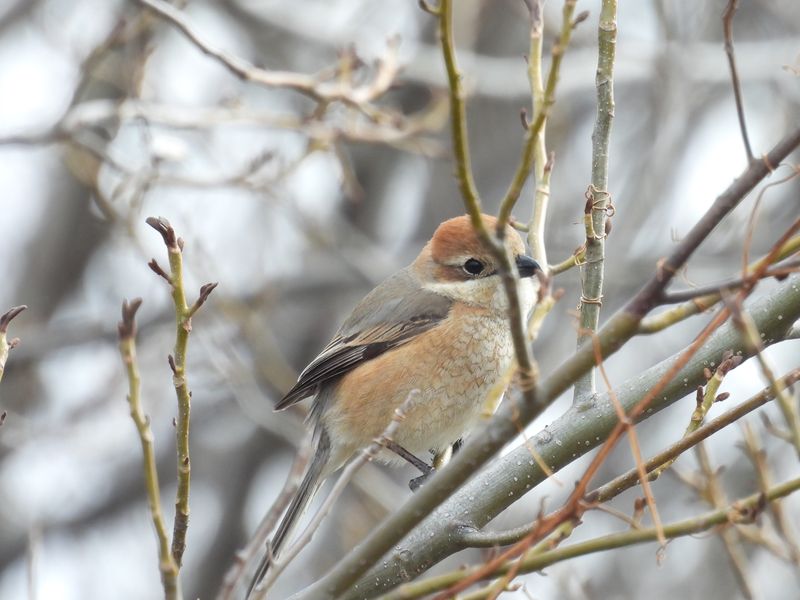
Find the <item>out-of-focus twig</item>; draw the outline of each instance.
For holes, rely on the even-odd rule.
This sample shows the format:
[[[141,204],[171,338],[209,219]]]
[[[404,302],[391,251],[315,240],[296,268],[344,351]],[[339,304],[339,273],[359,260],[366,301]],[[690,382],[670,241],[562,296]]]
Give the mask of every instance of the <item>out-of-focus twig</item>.
[[[336,78],[326,81],[314,76],[293,72],[264,70],[237,56],[216,48],[194,29],[184,13],[163,0],[135,0],[140,4],[153,11],[181,31],[189,41],[205,54],[218,62],[240,79],[265,86],[291,89],[321,102],[341,101],[369,113],[367,105],[388,90],[394,81],[398,70],[397,55],[397,40],[390,40],[387,54],[378,66],[374,78],[369,83],[355,87]]]
[[[751,461],[755,470],[759,485],[759,489],[765,494],[772,485],[772,476],[767,459],[767,455],[756,429],[745,420],[742,425],[745,452]],[[800,569],[800,548],[793,532],[792,527],[781,502],[777,501],[769,504],[768,510],[776,530],[785,545],[785,555],[778,554],[778,556],[787,560],[794,565],[796,569]],[[769,551],[774,552],[773,546],[767,544],[763,544]]]
[[[497,235],[502,235],[503,229],[510,219],[511,213],[528,178],[532,169],[538,142],[542,142],[538,149],[543,152],[543,137],[540,141],[540,135],[544,130],[546,120],[554,103],[557,84],[562,61],[570,41],[572,33],[576,25],[586,17],[582,13],[576,20],[573,17],[577,0],[565,0],[562,11],[562,20],[561,29],[552,50],[552,58],[546,84],[540,102],[536,107],[532,123],[527,124],[525,138],[520,160],[507,190],[503,197],[498,215]],[[535,40],[535,19],[531,31],[531,43],[530,50],[534,52],[534,59],[538,51],[540,63],[541,39]],[[533,86],[534,100],[539,95],[535,81],[536,73],[529,72],[529,77],[534,77],[529,84]],[[540,163],[544,169],[544,156],[540,156]],[[529,70],[532,63],[536,69],[534,62],[529,60]]]
[[[696,482],[685,480],[695,488],[700,497],[716,509],[721,509],[727,505],[728,501],[719,476],[721,470],[714,467],[704,441],[694,448],[703,478]],[[752,600],[754,596],[753,589],[748,573],[747,557],[742,546],[743,539],[738,530],[734,528],[722,528],[718,532],[729,559],[736,580],[742,594],[747,600]]]
[[[800,458],[800,417],[796,403],[784,384],[774,375],[774,370],[764,354],[763,344],[758,331],[750,315],[743,311],[736,301],[732,301],[727,304],[733,315],[733,321],[741,333],[743,341],[753,350],[765,379],[772,388],[791,436],[791,442]]]
[[[149,217],[146,222],[161,235],[167,249],[170,273],[165,272],[153,258],[147,265],[169,284],[175,311],[176,339],[173,354],[168,357],[168,362],[173,374],[173,379],[178,405],[178,415],[176,423],[177,474],[178,482],[175,505],[176,509],[172,543],[172,552],[176,563],[180,569],[185,548],[189,517],[189,501],[191,470],[189,447],[191,396],[186,374],[186,360],[189,335],[192,329],[192,317],[206,301],[218,284],[212,283],[202,285],[198,298],[191,307],[187,304],[183,278],[183,242],[166,219]]]
[[[127,301],[122,303],[122,318],[118,327],[120,352],[126,371],[129,385],[128,400],[131,416],[137,428],[142,449],[144,477],[150,512],[157,538],[159,553],[159,567],[166,600],[175,600],[180,598],[180,587],[178,578],[179,566],[170,549],[169,538],[160,503],[160,492],[152,432],[150,428],[149,419],[142,410],[140,395],[140,378],[137,361],[135,340],[136,330],[135,316],[141,304],[141,299],[136,298],[129,303]]]
[[[730,72],[740,129],[748,162],[752,162],[754,158],[751,147],[747,130],[742,97],[740,80],[736,64],[734,49],[733,34],[733,19],[738,6],[738,0],[729,0],[722,16],[723,28],[725,43],[725,51],[727,56]]]

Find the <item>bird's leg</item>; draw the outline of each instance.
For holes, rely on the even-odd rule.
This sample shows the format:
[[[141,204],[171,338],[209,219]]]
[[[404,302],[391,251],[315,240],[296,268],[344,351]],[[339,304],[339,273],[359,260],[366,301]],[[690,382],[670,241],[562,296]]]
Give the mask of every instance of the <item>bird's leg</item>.
[[[433,471],[433,467],[428,464],[406,449],[392,440],[387,440],[384,445],[389,450],[393,452],[405,460],[418,469],[423,473],[423,478],[428,476]]]
[[[463,442],[464,444],[463,438],[460,438],[454,442],[452,446],[452,453],[453,457],[463,446]]]

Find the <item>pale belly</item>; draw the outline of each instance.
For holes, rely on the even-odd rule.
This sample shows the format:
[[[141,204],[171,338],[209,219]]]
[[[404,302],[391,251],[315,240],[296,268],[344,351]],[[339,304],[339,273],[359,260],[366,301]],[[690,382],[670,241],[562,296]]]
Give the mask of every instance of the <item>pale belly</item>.
[[[441,451],[460,438],[495,407],[509,377],[513,356],[513,348],[505,318],[492,319],[479,315],[458,320],[459,327],[439,327],[352,370],[337,386],[331,402],[322,417],[322,422],[331,438],[332,466],[338,467],[360,449],[365,447],[384,432],[394,416],[395,409],[405,405],[405,417],[400,423],[393,438],[400,446],[426,461],[429,451]],[[380,458],[390,462],[402,460],[384,450]]]

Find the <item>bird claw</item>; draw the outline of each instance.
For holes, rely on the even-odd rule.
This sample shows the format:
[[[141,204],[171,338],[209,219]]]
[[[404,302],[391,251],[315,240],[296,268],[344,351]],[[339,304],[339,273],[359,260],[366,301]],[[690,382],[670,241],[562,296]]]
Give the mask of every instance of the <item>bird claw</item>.
[[[408,485],[412,492],[416,492],[425,482],[430,476],[433,472],[433,469],[430,471],[410,480]]]

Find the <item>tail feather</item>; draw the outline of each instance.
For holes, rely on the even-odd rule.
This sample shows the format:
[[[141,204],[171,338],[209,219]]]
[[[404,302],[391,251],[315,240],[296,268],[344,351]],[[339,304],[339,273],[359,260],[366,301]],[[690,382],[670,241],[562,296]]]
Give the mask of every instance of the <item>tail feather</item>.
[[[321,476],[330,455],[330,443],[326,433],[321,427],[314,456],[305,473],[302,481],[279,525],[271,541],[268,542],[265,554],[260,562],[255,575],[249,586],[247,595],[248,599],[252,592],[265,576],[273,560],[277,558],[282,548],[299,520],[305,512],[321,483]]]

